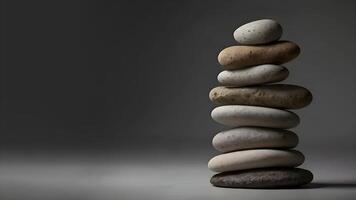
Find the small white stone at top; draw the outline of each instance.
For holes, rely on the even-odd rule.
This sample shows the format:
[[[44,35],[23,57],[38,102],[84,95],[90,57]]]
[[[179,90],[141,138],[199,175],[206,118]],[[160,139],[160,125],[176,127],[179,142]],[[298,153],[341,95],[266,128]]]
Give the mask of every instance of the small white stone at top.
[[[263,19],[255,21],[243,25],[238,28],[234,31],[233,35],[236,41],[241,44],[250,45],[265,44],[279,40],[282,35],[282,28],[280,24],[274,20],[270,19]]]

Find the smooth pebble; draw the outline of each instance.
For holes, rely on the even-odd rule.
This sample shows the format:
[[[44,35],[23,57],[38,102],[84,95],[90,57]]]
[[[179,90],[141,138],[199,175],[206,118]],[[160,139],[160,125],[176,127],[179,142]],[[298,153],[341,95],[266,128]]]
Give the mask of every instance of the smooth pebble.
[[[238,87],[256,85],[270,83],[278,82],[283,80],[287,78],[289,74],[288,69],[282,66],[270,64],[265,64],[263,65],[259,65],[243,69],[231,70],[225,70],[218,74],[217,78],[221,85]]]
[[[298,56],[300,52],[300,49],[298,45],[292,42],[286,41],[281,41],[273,43],[267,45],[251,46],[234,46],[228,47],[224,49],[219,53],[218,57],[218,61],[225,69],[230,70],[238,69],[264,64],[282,64],[292,60]]]
[[[251,86],[238,88],[234,87],[228,87],[220,86],[212,89],[209,94],[211,101],[219,105],[247,105],[269,107],[279,108],[286,109],[299,109],[304,107],[310,104],[312,100],[312,95],[310,91],[303,87],[294,85],[282,84],[273,84],[269,85]]]
[[[304,169],[298,168],[268,168],[264,169],[256,169],[246,170],[231,172],[225,172],[217,174],[212,177],[210,181],[212,185],[219,187],[242,188],[285,188],[296,187],[304,185],[310,183],[313,179],[313,174],[309,171]]]
[[[301,152],[294,150],[288,150],[266,149],[256,149],[252,150],[244,150],[227,153],[215,156],[208,163],[208,168],[213,171],[218,172],[234,171],[241,170],[258,168],[277,167],[296,167],[302,164],[305,160],[304,156]]]
[[[280,24],[274,20],[270,19],[263,19],[255,21],[243,25],[238,28],[234,31],[233,35],[236,41],[241,44],[250,45],[264,44],[276,41],[282,36],[282,28]]]
[[[298,136],[293,132],[288,130],[267,128],[257,127],[240,127],[220,132],[215,135],[212,141],[213,147],[217,150],[221,152],[229,152],[233,151],[249,149],[270,148],[291,148],[295,147],[298,143]]]
[[[299,117],[294,113],[290,111],[272,108],[254,106],[236,105],[226,105],[224,106],[219,106],[212,110],[211,116],[213,120],[221,124],[234,127],[247,126],[255,126],[262,127],[277,128],[286,129],[294,127],[298,125],[300,121]]]

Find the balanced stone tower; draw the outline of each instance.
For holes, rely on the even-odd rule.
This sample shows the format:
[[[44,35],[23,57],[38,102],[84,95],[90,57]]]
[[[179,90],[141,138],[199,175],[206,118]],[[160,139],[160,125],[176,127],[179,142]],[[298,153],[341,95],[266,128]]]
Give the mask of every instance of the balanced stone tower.
[[[209,161],[208,166],[211,170],[219,173],[213,176],[210,181],[214,186],[223,187],[252,188],[275,188],[300,186],[311,182],[314,176],[310,171],[296,167],[302,164],[306,158],[301,152],[292,149],[298,145],[298,136],[288,129],[298,126],[300,120],[298,115],[286,109],[300,109],[311,103],[312,95],[307,89],[299,86],[286,84],[272,84],[286,79],[289,74],[288,69],[280,65],[294,59],[299,55],[300,49],[297,44],[289,41],[278,41],[282,34],[282,26],[277,22],[270,19],[263,19],[246,24],[236,29],[233,35],[239,45],[228,47],[222,50],[218,56],[218,62],[226,69],[218,75],[218,81],[222,85],[212,89],[209,95],[211,101],[219,105],[211,113],[213,120],[223,125],[229,126],[231,129],[220,132],[214,137],[212,142],[215,149],[223,154],[214,157]]]

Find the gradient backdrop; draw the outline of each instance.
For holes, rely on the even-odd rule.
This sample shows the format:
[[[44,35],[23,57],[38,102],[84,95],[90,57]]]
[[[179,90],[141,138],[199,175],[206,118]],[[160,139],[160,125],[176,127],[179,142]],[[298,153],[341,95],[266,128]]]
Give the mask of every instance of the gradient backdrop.
[[[356,162],[354,158],[356,147],[356,36],[356,1],[259,1],[255,0],[241,1],[52,1],[1,0],[0,40],[0,103],[0,199],[22,199],[31,195],[35,199],[97,199],[238,199],[279,199],[303,197],[314,199],[347,199],[356,194]],[[225,47],[235,44],[232,33],[240,25],[260,18],[273,18],[280,22],[285,30],[282,39],[294,41],[301,46],[302,52],[297,59],[285,65],[290,71],[290,76],[285,82],[304,86],[312,91],[315,99],[310,106],[296,112],[301,116],[301,124],[294,129],[301,139],[297,149],[305,154],[307,159],[303,167],[312,170],[315,175],[315,185],[299,190],[233,190],[210,187],[208,179],[211,175],[206,166],[208,159],[217,154],[211,145],[211,140],[215,133],[226,128],[213,122],[210,117],[210,112],[214,106],[208,99],[209,90],[218,84],[216,76],[222,69],[217,62],[217,54]]]

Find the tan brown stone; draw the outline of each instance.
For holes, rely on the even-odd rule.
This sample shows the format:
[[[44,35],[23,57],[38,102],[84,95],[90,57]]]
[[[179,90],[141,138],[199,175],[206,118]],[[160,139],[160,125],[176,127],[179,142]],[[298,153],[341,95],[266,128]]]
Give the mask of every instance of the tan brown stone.
[[[258,106],[279,108],[290,109],[298,109],[306,106],[311,103],[312,99],[312,93],[305,88],[298,86],[294,85],[280,84],[275,84],[273,85],[266,85],[246,87],[240,88],[226,87],[222,86],[214,88],[210,91],[209,97],[211,101],[220,105],[245,105]]]
[[[218,60],[220,64],[224,66],[225,69],[229,70],[245,68],[245,67],[258,65],[265,64],[282,64],[290,61],[298,56],[300,52],[300,49],[298,45],[292,42],[286,41],[282,41],[267,45],[251,46],[234,46],[228,47],[221,51],[218,56]]]

